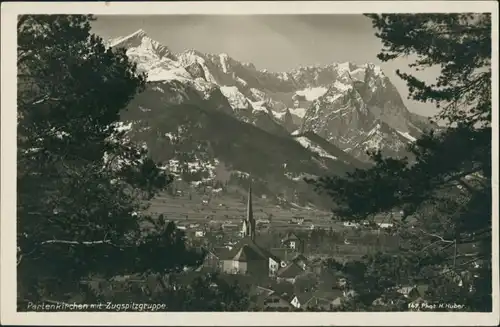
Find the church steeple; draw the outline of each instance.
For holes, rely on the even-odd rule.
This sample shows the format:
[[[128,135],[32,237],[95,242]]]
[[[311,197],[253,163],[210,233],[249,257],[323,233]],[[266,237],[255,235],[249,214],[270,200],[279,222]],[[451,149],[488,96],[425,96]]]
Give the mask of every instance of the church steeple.
[[[255,240],[255,221],[253,216],[252,199],[252,191],[251,184],[250,184],[248,193],[247,214],[246,220],[248,225],[249,233],[251,240]]]

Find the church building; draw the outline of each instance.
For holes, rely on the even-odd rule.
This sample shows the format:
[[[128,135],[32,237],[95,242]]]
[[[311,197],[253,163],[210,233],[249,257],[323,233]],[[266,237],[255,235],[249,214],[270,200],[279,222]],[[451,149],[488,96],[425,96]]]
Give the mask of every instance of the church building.
[[[242,231],[243,239],[235,245],[227,255],[223,261],[223,272],[233,274],[246,274],[258,277],[265,277],[274,276],[280,267],[281,260],[265,249],[259,246],[256,242],[256,234],[255,230],[256,224],[253,216],[252,199],[252,192],[250,186],[248,193],[247,213],[246,218],[243,222]]]

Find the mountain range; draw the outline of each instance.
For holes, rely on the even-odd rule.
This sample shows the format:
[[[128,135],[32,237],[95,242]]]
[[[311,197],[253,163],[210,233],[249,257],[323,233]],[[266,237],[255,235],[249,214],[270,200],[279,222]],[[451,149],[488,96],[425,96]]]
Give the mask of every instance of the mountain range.
[[[107,46],[114,48],[125,48],[128,57],[137,64],[139,71],[147,73],[147,85],[145,91],[137,95],[122,116],[122,127],[128,129],[128,136],[146,145],[154,158],[164,163],[164,167],[191,186],[239,184],[246,187],[250,174],[257,192],[280,201],[304,204],[318,203],[314,191],[303,182],[303,178],[328,174],[341,175],[350,170],[370,166],[367,150],[380,150],[384,154],[395,157],[407,156],[406,146],[431,126],[427,118],[410,112],[404,104],[398,91],[379,67],[371,63],[359,65],[350,62],[298,68],[288,72],[273,72],[258,69],[252,64],[238,61],[225,54],[207,54],[192,49],[175,54],[166,46],[150,38],[143,29],[132,34],[107,41]]]

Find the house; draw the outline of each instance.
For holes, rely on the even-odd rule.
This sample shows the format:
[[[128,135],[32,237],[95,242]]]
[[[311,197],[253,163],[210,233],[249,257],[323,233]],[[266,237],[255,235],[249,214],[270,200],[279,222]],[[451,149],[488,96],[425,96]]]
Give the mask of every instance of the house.
[[[260,297],[257,302],[260,307],[265,311],[289,311],[293,309],[293,307],[289,301],[286,297],[286,295],[281,295],[276,292],[271,293]]]
[[[270,251],[273,255],[279,258],[284,266],[285,266],[291,262],[291,260],[299,253],[295,250],[291,249],[285,247],[283,248],[271,248]]]
[[[332,309],[332,301],[331,301],[327,299],[315,296],[312,296],[310,300],[306,302],[304,306],[302,307],[304,310],[315,311],[328,311]]]
[[[205,236],[206,232],[205,234],[205,231],[201,230],[197,230],[196,232],[195,230],[195,237],[201,237]]]
[[[293,306],[298,309],[302,309],[308,301],[312,298],[313,294],[311,293],[300,293],[302,294],[297,294],[294,296],[293,297],[291,301],[292,306]]]
[[[295,283],[296,277],[302,274],[305,271],[297,264],[292,262],[286,266],[279,269],[276,274],[278,281],[286,281],[291,283]]]
[[[303,254],[299,253],[297,253],[292,259],[291,261],[299,266],[304,270],[306,270],[307,269],[309,264],[308,260]]]
[[[338,290],[333,290],[325,292],[320,291],[304,293],[295,295],[292,300],[291,303],[294,307],[300,309],[309,310],[313,309],[325,311],[330,310],[341,305],[341,302],[344,297],[342,291]]]
[[[290,297],[286,294],[288,293],[282,289],[284,288],[279,288],[273,287],[279,284],[277,284],[266,287],[260,286],[252,287],[249,294],[255,304],[257,309],[265,311],[289,311],[294,308],[290,303]]]
[[[203,262],[202,267],[209,268],[216,270],[222,270],[223,266],[223,264],[222,260],[226,255],[229,251],[227,248],[223,247],[219,248],[216,248],[209,250],[205,257]]]
[[[296,250],[300,252],[303,252],[303,242],[295,233],[291,232],[290,231],[282,241],[282,244],[286,247],[290,249]]]

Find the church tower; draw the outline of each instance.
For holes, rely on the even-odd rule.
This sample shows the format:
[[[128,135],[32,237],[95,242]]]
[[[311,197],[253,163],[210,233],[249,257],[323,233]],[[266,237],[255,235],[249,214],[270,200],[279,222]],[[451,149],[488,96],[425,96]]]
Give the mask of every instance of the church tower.
[[[246,224],[248,231],[248,235],[253,242],[255,239],[255,221],[253,216],[252,199],[252,191],[251,186],[249,187],[248,196],[247,211]]]
[[[249,237],[253,242],[255,239],[256,234],[255,231],[256,227],[256,223],[253,216],[252,197],[252,191],[251,184],[248,191],[248,197],[247,208],[246,217],[247,218],[243,219],[242,226],[242,236],[245,237]]]

